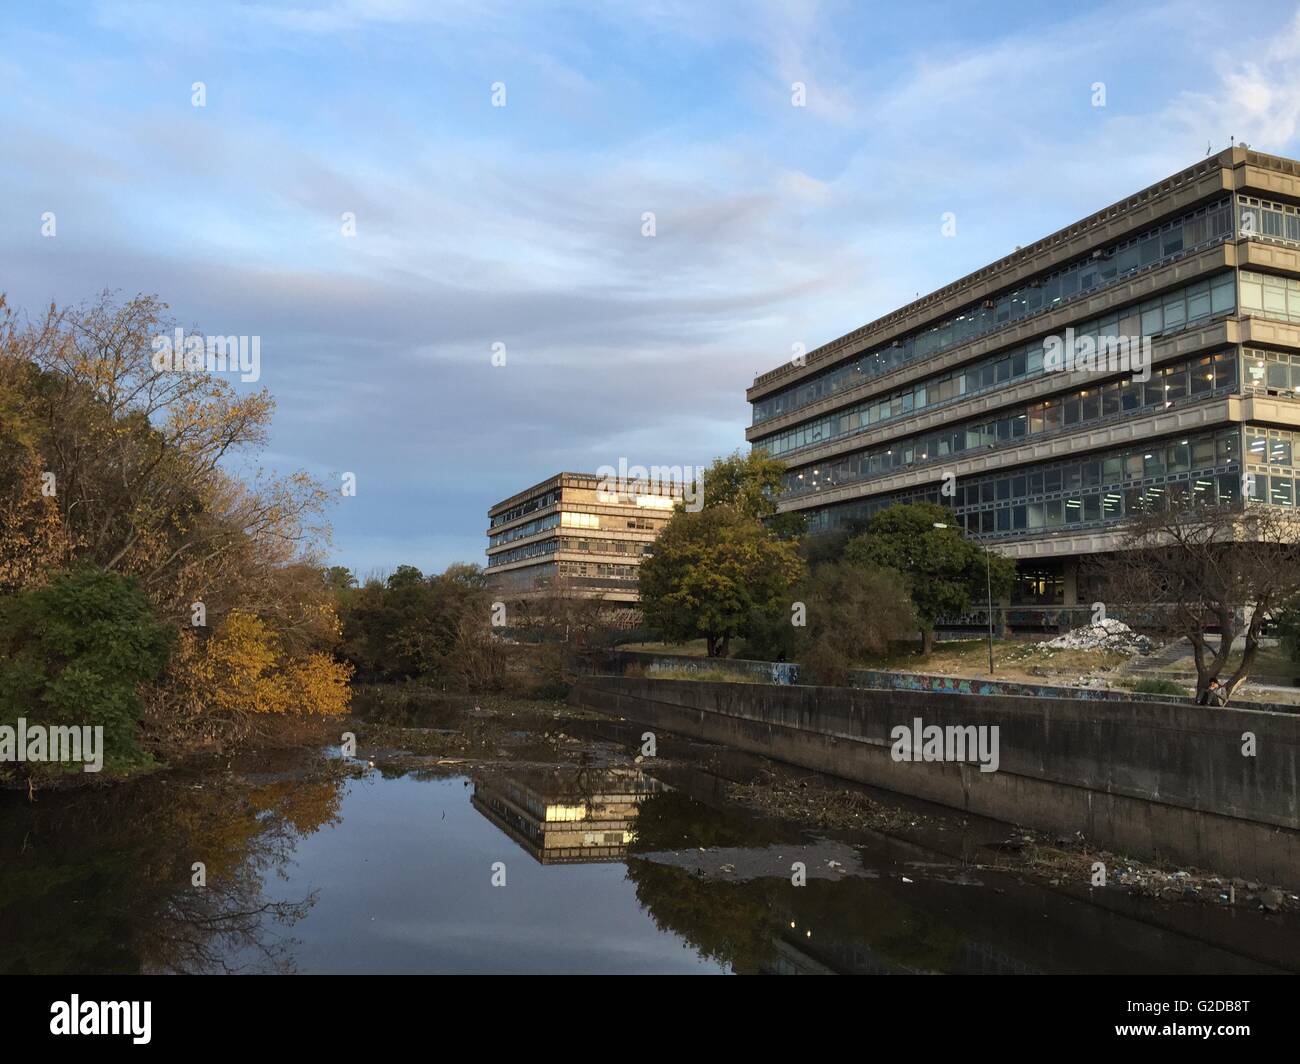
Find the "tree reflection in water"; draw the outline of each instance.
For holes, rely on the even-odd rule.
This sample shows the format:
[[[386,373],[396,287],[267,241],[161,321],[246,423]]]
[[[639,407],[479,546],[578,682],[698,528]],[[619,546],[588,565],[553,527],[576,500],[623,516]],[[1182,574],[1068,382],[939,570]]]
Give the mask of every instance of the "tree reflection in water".
[[[162,774],[124,784],[65,793],[45,792],[35,804],[16,794],[0,794],[0,940],[5,943],[0,970],[6,973],[152,973],[286,972],[293,970],[291,927],[311,910],[316,894],[292,901],[269,900],[262,889],[267,875],[283,873],[298,840],[338,821],[346,780],[335,765],[315,764],[257,778],[215,771]],[[192,886],[194,862],[206,865],[206,887]]]

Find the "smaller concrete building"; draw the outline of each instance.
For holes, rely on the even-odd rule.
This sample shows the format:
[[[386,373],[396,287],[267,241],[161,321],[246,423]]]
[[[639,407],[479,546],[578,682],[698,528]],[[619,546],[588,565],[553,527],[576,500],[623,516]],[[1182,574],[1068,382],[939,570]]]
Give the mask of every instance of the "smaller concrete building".
[[[682,498],[682,484],[667,482],[614,483],[596,474],[561,473],[497,504],[489,510],[487,569],[489,586],[507,596],[525,599],[558,587],[621,605],[635,605],[639,600],[636,569],[648,548],[672,515],[675,503]]]

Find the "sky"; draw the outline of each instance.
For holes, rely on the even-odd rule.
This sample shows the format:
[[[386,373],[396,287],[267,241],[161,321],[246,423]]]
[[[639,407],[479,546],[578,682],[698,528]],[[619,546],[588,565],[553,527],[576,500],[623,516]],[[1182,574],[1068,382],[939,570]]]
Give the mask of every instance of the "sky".
[[[629,464],[698,466],[743,446],[752,377],[839,336],[1238,141],[1267,152],[1300,157],[1300,10],[1295,3],[829,3],[654,0],[566,3],[350,0],[245,3],[178,0],[7,1],[0,6],[0,291],[29,314],[111,290],[159,295],[179,322],[208,334],[260,337],[261,381],[278,403],[267,449],[243,460],[279,472],[306,470],[333,488],[353,472],[357,493],[333,504],[331,560],[364,575],[411,563],[430,573],[459,560],[483,562],[489,506],[555,473]]]

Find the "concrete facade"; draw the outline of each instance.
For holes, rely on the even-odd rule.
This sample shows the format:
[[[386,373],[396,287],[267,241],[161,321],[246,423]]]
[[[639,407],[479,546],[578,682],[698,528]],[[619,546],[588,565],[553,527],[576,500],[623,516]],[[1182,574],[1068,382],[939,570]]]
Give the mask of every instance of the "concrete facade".
[[[1258,485],[1256,500],[1294,508],[1300,495],[1300,169],[1298,162],[1237,147],[1220,153],[836,340],[756,378],[746,395],[754,410],[746,439],[787,463],[787,489],[779,507],[807,514],[812,532],[851,530],[885,505],[924,500],[948,505],[965,534],[1016,560],[1021,576],[1009,605],[1066,607],[1091,601],[1077,558],[1114,549],[1124,514],[1163,498],[1238,502],[1245,484]],[[1150,356],[1150,379],[1115,359],[1059,367],[1044,356],[1068,330],[1101,344],[1125,337]]]
[[[487,570],[489,586],[511,597],[528,598],[555,586],[602,598],[611,604],[634,605],[639,601],[636,569],[646,551],[672,515],[674,503],[681,498],[681,485],[668,482],[612,485],[596,474],[561,473],[493,506],[489,511]]]

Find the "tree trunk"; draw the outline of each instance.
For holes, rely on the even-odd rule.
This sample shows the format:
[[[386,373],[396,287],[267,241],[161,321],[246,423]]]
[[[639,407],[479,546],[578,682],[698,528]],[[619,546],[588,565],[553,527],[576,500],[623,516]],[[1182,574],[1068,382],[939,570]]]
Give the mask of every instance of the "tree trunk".
[[[1234,673],[1223,686],[1222,692],[1225,706],[1236,691],[1247,679],[1259,650],[1259,632],[1262,626],[1257,619],[1263,616],[1264,612],[1257,605],[1246,634],[1242,661]]]
[[[930,628],[921,629],[921,634],[922,654],[927,657],[933,652],[934,642],[934,630]]]

